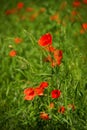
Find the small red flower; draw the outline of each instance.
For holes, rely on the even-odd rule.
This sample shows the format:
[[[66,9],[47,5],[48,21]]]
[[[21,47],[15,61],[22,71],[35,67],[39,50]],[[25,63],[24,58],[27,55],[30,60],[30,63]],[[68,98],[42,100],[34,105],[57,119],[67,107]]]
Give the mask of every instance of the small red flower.
[[[16,56],[17,52],[15,50],[11,50],[9,53],[9,56],[12,57]]]
[[[35,88],[28,88],[24,90],[25,97],[23,98],[26,100],[30,100],[34,99],[34,98],[36,95],[34,89]]]
[[[50,33],[46,33],[45,35],[41,36],[42,37],[38,40],[38,44],[41,46],[45,46],[53,44],[52,43],[52,37]]]
[[[8,15],[16,13],[17,10],[14,8],[12,9],[7,10],[6,9],[5,14]]]
[[[87,0],[83,0],[83,3],[86,4],[87,4]]]
[[[41,112],[40,114],[40,118],[44,120],[48,120],[49,119],[49,115],[45,112]]]
[[[48,82],[44,81],[46,82],[40,82],[42,83],[38,86],[40,87],[36,87],[35,90],[34,88],[36,95],[41,96],[42,96],[45,88],[48,87]]]
[[[31,88],[27,88],[24,90],[24,94],[27,95],[28,95],[35,89]]]
[[[83,23],[82,26],[84,30],[87,30],[87,23]]]
[[[22,38],[17,37],[17,38],[14,39],[14,42],[17,44],[21,43],[23,41]]]
[[[36,94],[36,95],[41,96],[43,96],[44,89],[43,89],[40,87],[36,87],[34,90]]]
[[[81,4],[79,0],[75,0],[73,3],[73,7],[79,7]]]
[[[11,10],[7,10],[6,9],[5,14],[8,15],[12,14]]]
[[[48,87],[49,83],[48,85],[48,82],[44,81],[46,82],[42,82],[39,87],[43,89],[47,87]]]
[[[17,5],[18,10],[19,9],[22,9],[24,7],[24,3],[23,2],[19,2]]]
[[[61,91],[56,89],[57,90],[53,90],[51,93],[51,97],[54,98],[59,98],[61,94]]]
[[[58,109],[58,112],[63,114],[65,112],[65,108],[66,107],[62,106]]]

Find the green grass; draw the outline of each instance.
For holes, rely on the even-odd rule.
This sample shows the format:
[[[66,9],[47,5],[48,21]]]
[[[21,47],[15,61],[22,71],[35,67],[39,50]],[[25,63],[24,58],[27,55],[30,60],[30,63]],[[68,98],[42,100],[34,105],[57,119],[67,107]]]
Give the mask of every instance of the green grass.
[[[15,2],[11,1],[6,2],[5,0],[0,4],[1,11],[0,12],[0,126],[1,130],[62,130],[87,130],[87,44],[86,46],[87,38],[87,29],[84,34],[80,34],[81,27],[82,23],[87,23],[87,17],[86,10],[87,6],[81,0],[81,7],[76,8],[75,10],[78,11],[79,15],[75,16],[75,21],[70,21],[71,13],[73,9],[72,5],[72,1],[66,0],[67,3],[65,8],[63,9],[60,8],[63,1],[59,0],[51,1],[53,0],[47,1],[42,1],[38,0],[34,1],[33,0],[29,0],[24,1],[24,7],[18,12],[14,14],[9,15],[5,15],[5,10],[15,8],[18,2],[17,0]],[[45,52],[38,44],[39,38],[44,34],[50,32],[53,38],[52,44],[55,48],[63,50],[63,58],[60,67],[56,67],[52,68],[49,63],[45,63],[42,58],[46,57],[50,52]],[[24,94],[23,92],[25,88],[38,86],[42,81],[47,81],[49,84],[48,88],[46,88],[44,92],[46,96],[39,97],[35,97],[34,100],[28,101],[24,100]],[[61,95],[59,99],[52,99],[50,94],[53,89],[61,89]],[[55,13],[59,14],[61,22],[59,23],[50,20],[50,16],[54,15]],[[39,113],[44,111],[49,114],[50,118],[49,120],[42,120]],[[9,45],[11,45],[13,49],[17,51],[17,56],[11,58],[9,55],[10,50]],[[66,110],[64,114],[58,113],[59,106],[65,106]],[[15,44],[13,39],[17,37],[24,39],[20,44]],[[30,7],[34,8],[34,12],[25,12],[26,7]],[[68,109],[69,104],[75,104],[75,110],[73,111]],[[31,15],[36,13],[38,15],[34,21],[30,21]],[[56,106],[52,109],[48,108],[50,102],[54,102]],[[43,7],[47,10],[43,13],[39,13],[39,10]],[[23,21],[21,18],[23,15],[25,18]],[[62,24],[65,23],[65,26]]]

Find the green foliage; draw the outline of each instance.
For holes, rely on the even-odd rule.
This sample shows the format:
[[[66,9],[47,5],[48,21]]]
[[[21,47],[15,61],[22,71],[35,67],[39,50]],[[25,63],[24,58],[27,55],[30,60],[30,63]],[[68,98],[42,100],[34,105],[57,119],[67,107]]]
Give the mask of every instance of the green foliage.
[[[87,128],[87,48],[86,44],[87,38],[87,29],[82,35],[80,32],[82,23],[87,23],[86,10],[87,6],[81,2],[81,8],[72,8],[72,2],[68,1],[69,0],[63,1],[58,0],[52,1],[42,1],[42,3],[38,0],[35,1],[31,0],[30,1],[26,0],[24,3],[24,8],[17,12],[13,14],[7,15],[5,13],[6,10],[14,8],[17,6],[18,1],[12,2],[14,1],[10,1],[6,2],[5,0],[1,3],[0,7],[2,7],[0,13],[0,58],[0,73],[1,71],[0,78],[0,126],[1,130],[33,130],[86,130]],[[43,48],[38,45],[38,39],[44,34],[50,32],[53,38],[52,43],[53,46],[58,49],[63,50],[63,57],[61,65],[53,68],[51,67],[50,63],[46,63],[43,59],[48,56],[49,52],[45,51]],[[40,97],[38,96],[33,99],[34,100],[28,101],[24,100],[24,93],[23,93],[26,88],[38,86],[42,81],[48,81],[49,85],[44,92],[46,94]],[[62,93],[60,99],[51,99],[51,91],[54,89],[60,89]],[[42,120],[39,113],[44,111],[49,114],[50,120]],[[71,13],[73,10],[78,11],[78,15],[76,15],[74,21],[71,20]],[[58,113],[59,106],[65,106],[66,110],[64,114]],[[23,39],[22,43],[16,44],[13,40],[18,37]],[[9,56],[9,52],[16,49],[17,55],[13,57]],[[58,14],[58,19],[53,21],[51,20],[51,16],[56,15],[54,14]],[[68,106],[70,104],[74,104],[76,110],[71,110]],[[49,108],[49,104],[54,101],[55,107],[52,109]],[[29,12],[25,12],[27,7],[32,7],[33,11]],[[66,6],[62,8],[63,2],[66,2]],[[42,7],[46,10],[40,13],[40,11]],[[31,19],[33,14],[35,18]]]

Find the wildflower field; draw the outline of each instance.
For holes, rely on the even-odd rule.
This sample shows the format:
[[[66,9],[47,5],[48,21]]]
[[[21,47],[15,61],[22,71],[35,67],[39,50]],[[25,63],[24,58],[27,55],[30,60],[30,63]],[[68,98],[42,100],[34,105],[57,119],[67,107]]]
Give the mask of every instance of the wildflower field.
[[[87,130],[87,0],[24,0],[17,0],[11,1],[13,0],[5,1],[7,0],[2,0],[0,4],[0,129],[3,130]]]

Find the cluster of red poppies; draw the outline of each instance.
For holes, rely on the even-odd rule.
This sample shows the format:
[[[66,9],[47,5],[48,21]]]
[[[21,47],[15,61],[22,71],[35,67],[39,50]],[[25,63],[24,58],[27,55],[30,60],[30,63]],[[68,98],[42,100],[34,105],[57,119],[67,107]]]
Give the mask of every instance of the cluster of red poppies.
[[[35,96],[43,96],[44,94],[44,89],[48,87],[49,83],[48,85],[48,82],[44,81],[45,82],[41,82],[39,86],[37,87],[26,88],[24,91],[25,96],[24,99],[27,100],[33,100]],[[51,97],[54,98],[59,98],[61,94],[61,91],[59,90],[53,90],[51,93]]]
[[[52,35],[49,33],[44,34],[46,35],[40,36],[42,37],[38,40],[38,44],[42,47],[45,47],[43,48],[51,53],[45,58],[45,61],[50,62],[52,67],[54,67],[58,65],[58,67],[61,63],[63,56],[63,51],[55,48],[52,46]]]
[[[47,61],[51,62],[52,67],[59,66],[63,57],[63,53],[62,50],[59,50],[53,47],[52,44],[52,35],[49,33],[45,33],[47,34],[42,35],[38,41],[39,46],[41,46],[44,50],[49,52],[50,55],[48,56],[46,60],[49,60]],[[24,91],[24,95],[25,95],[24,99],[27,100],[32,100],[37,96],[42,97],[40,96],[45,96],[44,92],[45,88],[47,88],[49,85],[50,84],[46,81],[42,82],[41,82],[39,86],[35,87],[26,88]],[[58,89],[53,89],[50,93],[50,97],[53,99],[58,99],[61,95],[61,91]],[[43,111],[44,112],[40,112],[40,118],[46,120],[50,119],[49,114]],[[65,111],[66,110],[64,106],[60,106],[58,110],[58,112],[63,114]],[[53,109],[54,108],[54,104],[52,101],[49,106],[50,109]],[[72,106],[72,105],[68,107],[70,107],[74,110]],[[52,53],[53,55],[51,58]],[[54,60],[53,58],[54,55]]]
[[[24,3],[23,2],[19,2],[19,4],[18,2],[16,7],[12,9],[6,10],[5,14],[8,15],[16,13],[16,12],[24,7]]]
[[[50,52],[54,53],[55,60],[54,62],[52,58],[52,63],[53,65],[53,61],[56,65],[60,65],[62,57],[62,52],[63,51],[59,50],[53,48],[55,47],[49,46],[52,45],[52,37],[50,33],[47,33],[41,37],[38,41],[38,44],[42,47],[47,47],[47,48]],[[25,100],[32,100],[36,95],[41,96],[43,95],[44,89],[44,88],[48,87],[48,83],[46,82],[42,82],[38,87],[34,88],[28,88],[24,90],[24,94],[26,95],[25,98]],[[61,92],[59,91],[61,90],[53,90],[51,94],[52,96],[52,98],[56,98],[60,97]],[[51,47],[51,49],[49,48]]]
[[[76,0],[74,1],[73,2],[73,7],[80,7],[81,5],[81,4],[80,0]],[[81,1],[85,4],[87,4],[87,0],[85,0]]]
[[[30,100],[34,99],[35,96],[43,96],[44,92],[44,89],[48,87],[48,82],[44,81],[46,82],[39,83],[41,84],[39,86],[34,88],[35,87],[30,88],[26,88],[24,91],[25,97],[24,99],[26,100]]]

